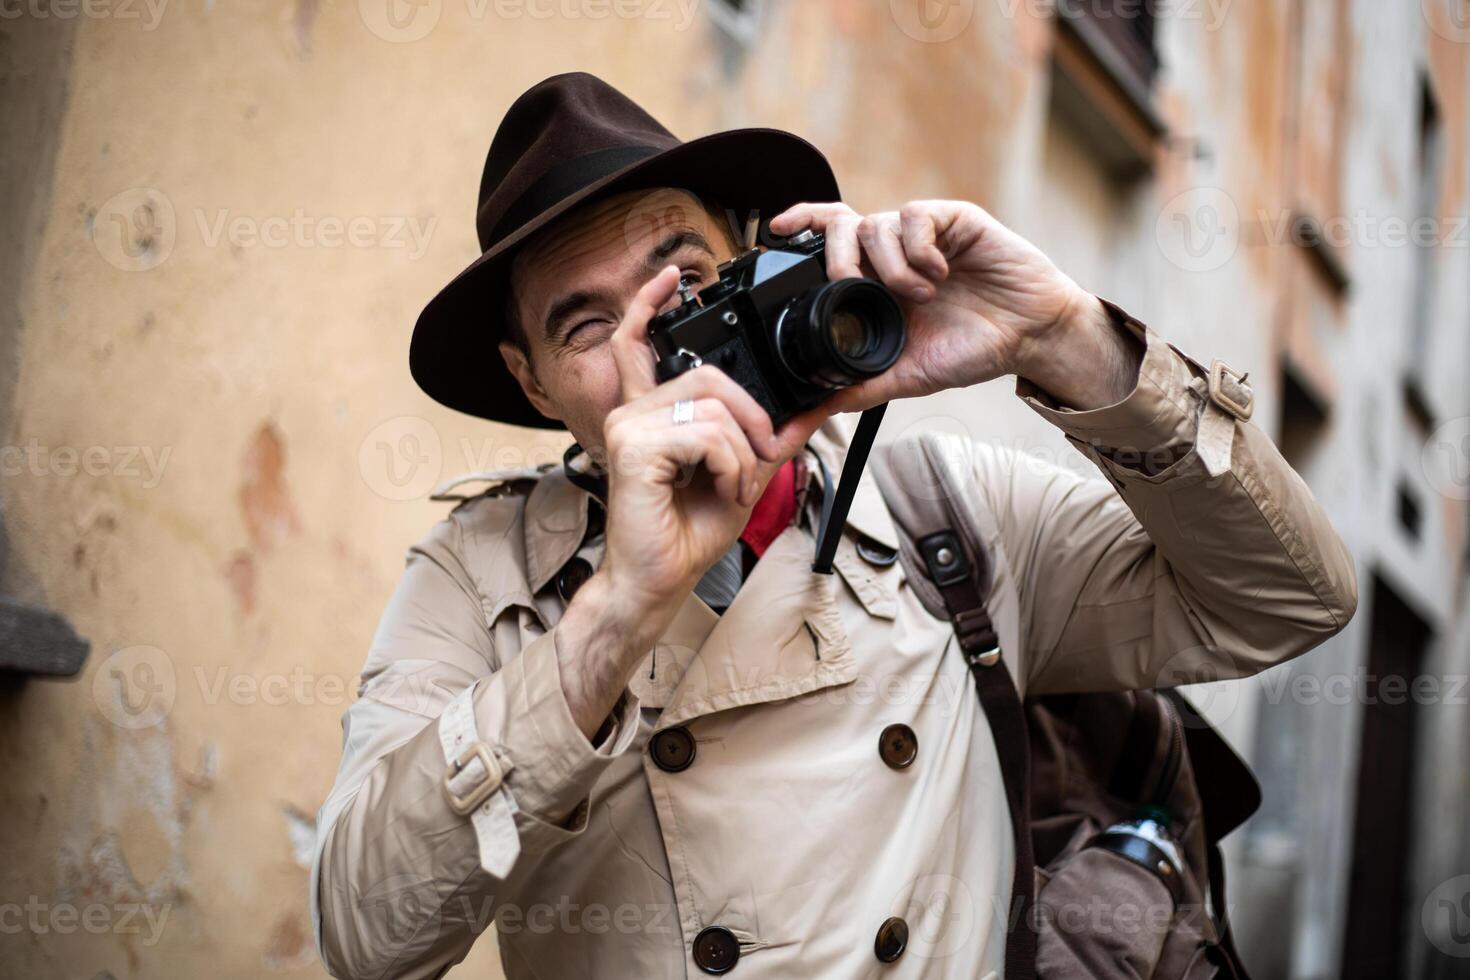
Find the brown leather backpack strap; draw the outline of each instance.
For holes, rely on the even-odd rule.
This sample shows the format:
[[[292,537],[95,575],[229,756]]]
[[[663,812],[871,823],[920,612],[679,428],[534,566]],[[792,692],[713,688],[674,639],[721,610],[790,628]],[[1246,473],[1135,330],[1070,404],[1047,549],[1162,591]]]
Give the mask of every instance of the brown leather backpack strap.
[[[977,553],[973,565],[955,531],[946,529],[926,535],[915,542],[931,580],[940,592],[963,653],[975,679],[981,705],[991,729],[1001,767],[1015,840],[1015,863],[1006,937],[1005,970],[1006,980],[1034,980],[1037,940],[1033,918],[1034,859],[1029,821],[1029,739],[1022,702],[999,645],[997,633],[984,604],[985,585],[988,579],[984,553]]]

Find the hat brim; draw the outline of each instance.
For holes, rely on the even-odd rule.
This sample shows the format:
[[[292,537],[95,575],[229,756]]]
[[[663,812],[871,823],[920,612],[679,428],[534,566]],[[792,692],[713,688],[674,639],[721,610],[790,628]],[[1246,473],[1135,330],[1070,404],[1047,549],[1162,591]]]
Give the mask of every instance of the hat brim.
[[[667,186],[694,190],[729,208],[739,210],[758,209],[766,220],[796,203],[840,200],[838,185],[827,159],[812,144],[788,132],[770,129],[742,129],[713,134],[678,145],[607,175],[558,202],[495,244],[439,292],[423,310],[413,331],[409,356],[411,375],[424,391],[444,406],[482,418],[532,428],[561,429],[566,426],[543,415],[528,401],[497,347],[504,331],[503,311],[510,259],[527,238],[572,209],[593,199],[624,191]]]

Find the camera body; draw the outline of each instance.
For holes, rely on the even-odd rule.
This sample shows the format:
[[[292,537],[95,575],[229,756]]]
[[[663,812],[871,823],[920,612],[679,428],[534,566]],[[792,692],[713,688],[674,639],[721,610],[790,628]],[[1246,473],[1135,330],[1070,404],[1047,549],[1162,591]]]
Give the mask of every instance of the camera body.
[[[826,274],[824,236],[805,231],[768,250],[751,249],[719,266],[719,279],[695,294],[681,287],[681,305],[654,317],[649,326],[650,341],[659,358],[655,373],[661,383],[708,362],[717,366],[745,388],[777,424],[822,402],[834,391],[880,374],[896,361],[905,344],[904,318],[896,297],[882,283],[861,277],[830,281]]]

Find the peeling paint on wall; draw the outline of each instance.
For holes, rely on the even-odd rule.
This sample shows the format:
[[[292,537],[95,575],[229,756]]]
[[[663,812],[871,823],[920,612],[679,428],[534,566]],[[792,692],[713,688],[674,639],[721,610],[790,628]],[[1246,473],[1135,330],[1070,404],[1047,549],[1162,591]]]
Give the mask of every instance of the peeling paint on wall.
[[[281,433],[273,422],[265,421],[256,431],[247,445],[244,456],[239,501],[246,528],[252,545],[263,554],[271,551],[299,529],[299,520],[285,480],[286,450]]]

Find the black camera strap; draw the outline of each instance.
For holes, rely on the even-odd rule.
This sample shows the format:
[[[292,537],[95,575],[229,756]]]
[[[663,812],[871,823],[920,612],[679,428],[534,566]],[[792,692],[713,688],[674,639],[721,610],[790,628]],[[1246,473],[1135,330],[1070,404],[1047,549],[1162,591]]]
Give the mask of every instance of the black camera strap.
[[[834,555],[850,508],[887,405],[883,403],[862,413],[852,438],[838,483],[834,489],[831,477],[823,464],[823,496],[813,571],[820,574],[831,574]]]

